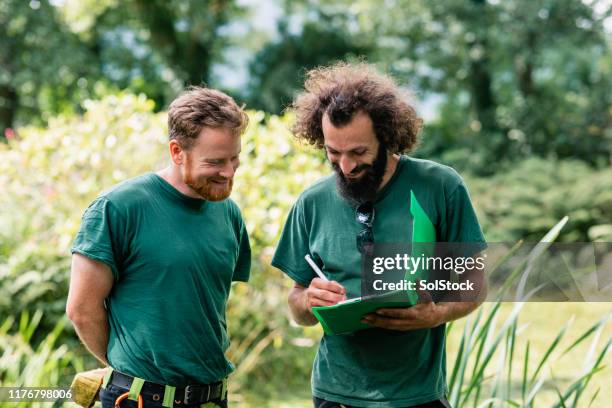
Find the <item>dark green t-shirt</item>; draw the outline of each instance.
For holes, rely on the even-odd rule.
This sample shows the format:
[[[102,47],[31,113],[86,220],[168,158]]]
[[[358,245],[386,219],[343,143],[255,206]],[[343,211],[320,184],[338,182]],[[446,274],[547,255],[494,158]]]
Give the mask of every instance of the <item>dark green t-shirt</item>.
[[[218,202],[211,202],[189,197],[181,193],[156,174],[151,173],[123,182],[97,198],[85,212],[72,251],[109,265],[116,281],[106,302],[110,331],[107,359],[116,370],[157,383],[180,386],[190,383],[211,383],[226,377],[234,368],[224,354],[229,344],[225,315],[226,305],[232,281],[248,281],[250,270],[250,248],[247,233],[238,206],[229,199]]]
[[[443,397],[446,392],[445,325],[434,328],[402,332],[376,328],[360,331],[347,335],[323,335],[312,371],[312,391],[314,396],[328,400],[351,405],[371,407],[403,407],[427,402]],[[315,275],[304,259],[304,254],[310,254],[321,265],[325,274],[346,287],[348,298],[360,296],[361,284],[361,256],[356,247],[356,236],[363,227],[355,220],[355,209],[338,194],[334,174],[319,181],[302,193],[290,212],[272,263],[301,285],[308,286]],[[482,250],[486,245],[466,188],[461,178],[453,169],[430,161],[401,156],[397,169],[391,179],[379,193],[375,203],[374,240],[378,243],[411,243],[412,221],[410,210],[410,191],[414,192],[416,198],[436,229],[436,237],[439,242],[473,242]]]

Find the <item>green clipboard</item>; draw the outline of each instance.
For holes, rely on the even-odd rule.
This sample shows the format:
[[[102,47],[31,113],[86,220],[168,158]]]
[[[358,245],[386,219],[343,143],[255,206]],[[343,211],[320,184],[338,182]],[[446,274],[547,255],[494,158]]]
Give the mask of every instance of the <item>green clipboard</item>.
[[[379,295],[350,299],[331,306],[312,307],[313,314],[321,324],[326,334],[331,335],[345,334],[364,329],[373,327],[361,322],[364,315],[374,312],[381,308],[393,308],[410,307],[416,304],[419,298],[416,291],[398,290]],[[425,253],[430,252],[432,247],[430,244],[436,241],[436,235],[434,226],[411,190],[410,199],[410,211],[413,219],[412,246],[412,253]],[[406,279],[415,281],[421,277],[423,271],[419,270],[414,274],[406,273]]]

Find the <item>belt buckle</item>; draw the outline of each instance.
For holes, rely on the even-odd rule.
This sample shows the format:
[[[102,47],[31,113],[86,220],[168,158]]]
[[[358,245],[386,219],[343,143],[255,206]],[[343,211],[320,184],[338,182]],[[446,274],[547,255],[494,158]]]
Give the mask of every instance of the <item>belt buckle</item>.
[[[192,402],[192,398],[194,397],[195,390],[201,390],[202,386],[193,385],[189,385],[185,387],[183,403],[184,402],[185,405],[189,405],[195,402],[195,398]],[[209,401],[210,394],[211,390],[210,391],[210,386],[206,386],[207,390],[207,395],[205,399],[204,400],[196,401],[199,403],[203,403]],[[198,392],[198,397],[201,398],[203,394],[199,393]]]

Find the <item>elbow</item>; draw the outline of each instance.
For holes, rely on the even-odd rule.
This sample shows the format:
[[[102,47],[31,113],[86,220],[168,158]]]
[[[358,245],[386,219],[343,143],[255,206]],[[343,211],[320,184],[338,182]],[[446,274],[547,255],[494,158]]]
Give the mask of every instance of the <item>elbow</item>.
[[[75,327],[80,327],[89,322],[96,319],[97,313],[85,307],[81,304],[68,303],[66,306],[66,315]]]
[[[75,326],[83,320],[83,317],[81,311],[78,306],[72,303],[68,302],[66,305],[65,313],[68,318]]]

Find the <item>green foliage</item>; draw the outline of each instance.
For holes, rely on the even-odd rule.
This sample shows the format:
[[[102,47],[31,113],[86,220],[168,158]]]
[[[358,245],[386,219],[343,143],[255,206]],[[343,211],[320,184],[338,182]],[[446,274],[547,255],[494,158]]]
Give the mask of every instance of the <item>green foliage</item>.
[[[76,110],[80,101],[89,96],[87,84],[78,78],[87,76],[92,83],[97,75],[97,66],[88,63],[92,55],[86,46],[80,43],[78,38],[64,26],[58,16],[55,8],[46,1],[27,2],[16,0],[0,2],[0,141],[4,135],[4,128],[12,126],[14,122],[26,122],[32,124],[36,121],[60,112]]]
[[[497,406],[534,407],[540,406],[538,397],[547,385],[556,389],[558,397],[556,406],[581,407],[585,400],[585,393],[593,376],[604,368],[603,363],[612,346],[612,338],[604,339],[604,344],[600,345],[600,336],[610,315],[605,316],[586,331],[577,335],[570,346],[564,350],[560,350],[561,341],[566,337],[572,325],[572,319],[561,328],[551,343],[547,344],[542,356],[529,356],[530,343],[521,339],[527,325],[520,323],[520,313],[525,303],[517,301],[508,317],[499,323],[501,303],[487,304],[472,316],[468,317],[461,336],[459,349],[449,379],[450,401],[453,407],[474,406],[493,407]],[[554,370],[544,370],[551,366],[555,359],[559,359],[588,339],[592,340],[589,346],[591,353],[581,360],[581,366],[569,381],[569,385],[562,392],[556,383]],[[519,347],[526,350],[522,356],[518,354]],[[455,327],[451,324],[447,329],[447,335]]]
[[[433,68],[420,78],[448,97],[444,104],[450,109],[461,110],[463,119],[449,126],[447,136],[457,141],[469,139],[488,159],[488,171],[495,170],[500,161],[512,161],[529,154],[578,158],[595,165],[610,163],[610,126],[609,94],[604,90],[610,88],[610,52],[602,21],[588,5],[571,0],[553,2],[545,1],[518,0],[500,3],[453,1],[449,4],[429,3],[426,13],[426,21],[422,23],[423,32],[414,32],[410,25],[401,31],[405,38],[418,41],[420,55],[409,50],[403,57],[414,62],[425,61]],[[440,114],[439,121],[444,124],[446,117]]]
[[[396,76],[399,82],[416,91],[420,100],[435,105],[429,115],[436,118],[426,124],[423,146],[430,156],[465,147],[474,157],[470,170],[481,175],[494,173],[501,163],[517,161],[528,155],[580,159],[598,168],[611,164],[612,138],[610,100],[612,57],[609,34],[604,27],[604,20],[610,16],[611,5],[597,4],[598,12],[587,3],[573,0],[521,0],[505,1],[453,0],[442,2],[419,0],[400,0],[381,4],[368,0],[347,0],[332,2],[311,0],[299,2],[344,23],[338,27],[358,38],[376,38],[376,47],[368,54],[368,58]]]
[[[243,17],[244,9],[233,1],[142,1],[91,0],[51,2],[47,0],[22,1],[10,0],[0,2],[0,141],[4,136],[4,128],[43,123],[51,116],[61,113],[81,111],[80,105],[86,98],[103,96],[106,89],[127,90],[136,93],[144,92],[156,102],[159,111],[187,84],[209,83],[213,64],[224,61],[223,49],[228,45],[228,22]]]
[[[498,328],[497,320],[500,315],[501,300],[508,289],[521,279],[523,274],[528,274],[530,269],[529,264],[535,261],[543,253],[542,249],[556,240],[568,219],[564,218],[540,240],[540,248],[535,249],[516,266],[497,295],[496,301],[482,307],[467,319],[449,380],[450,401],[453,406],[461,407],[467,405],[492,407],[499,406],[530,407],[537,406],[538,396],[549,377],[544,368],[551,365],[553,357],[560,358],[591,337],[590,353],[583,359],[581,370],[564,392],[560,392],[558,385],[554,383],[554,373],[550,372],[559,401],[554,407],[561,406],[578,407],[583,405],[578,403],[593,376],[603,368],[603,362],[612,347],[612,338],[604,339],[604,345],[598,349],[600,336],[610,315],[603,316],[598,322],[581,334],[562,352],[557,351],[573,320],[568,321],[560,330],[551,343],[547,344],[542,356],[534,362],[529,356],[530,344],[528,339],[524,356],[516,355],[526,326],[519,324],[520,311],[534,292],[526,295],[524,301],[515,303],[510,313]],[[519,249],[521,245],[517,244],[508,254],[508,256]],[[452,330],[454,322],[447,326],[447,335]],[[515,372],[521,372],[522,376],[517,376]]]
[[[96,362],[80,347],[74,347],[76,337],[63,316],[68,283],[71,242],[79,226],[81,214],[97,194],[123,180],[163,166],[167,156],[165,114],[152,112],[154,103],[142,96],[121,94],[85,103],[86,113],[81,117],[63,115],[52,119],[48,128],[20,128],[21,139],[0,146],[0,209],[0,315],[4,320],[0,335],[0,380],[7,383],[65,385],[75,370],[95,366]],[[235,284],[228,309],[229,328],[232,341],[228,354],[237,367],[232,383],[233,396],[245,395],[254,390],[264,399],[278,391],[281,377],[283,390],[306,388],[317,341],[321,334],[320,327],[301,328],[290,323],[285,301],[291,281],[268,265],[289,208],[302,190],[330,170],[321,154],[291,138],[286,126],[293,119],[250,112],[251,125],[243,138],[243,148],[233,197],[241,206],[253,246],[253,279],[249,285]],[[520,236],[541,236],[556,220],[557,214],[568,212],[576,223],[569,223],[569,238],[581,238],[610,215],[609,173],[594,171],[580,162],[547,162],[534,159],[492,179],[467,178],[487,235],[510,240]],[[498,330],[486,322],[495,319],[497,311],[494,307],[469,320],[461,365],[453,378],[453,390],[462,398],[506,398],[504,382],[489,380],[493,359],[483,360],[489,351],[501,348],[511,354],[511,344],[520,342],[513,333],[517,329],[518,311]],[[559,390],[561,396],[576,398],[591,377],[576,377],[575,386]],[[544,374],[531,368],[524,383],[527,391],[534,389]],[[523,222],[513,220],[512,209],[521,209]],[[518,358],[507,353],[502,367]],[[604,349],[598,349],[591,362],[605,354]],[[592,208],[587,215],[580,215],[579,208]],[[587,371],[592,374],[599,368],[591,365]],[[512,201],[508,208],[501,206],[506,199]],[[577,338],[585,341],[589,333]]]
[[[0,201],[0,316],[17,315],[23,311],[42,309],[46,313],[42,324],[47,331],[64,312],[69,265],[70,245],[78,229],[81,213],[101,190],[109,187],[128,177],[148,171],[161,159],[165,140],[164,115],[152,113],[153,103],[143,97],[121,95],[109,97],[100,102],[86,102],[87,111],[83,117],[60,116],[52,120],[47,130],[32,127],[20,129],[21,140],[0,147],[0,183],[3,192]]]
[[[33,342],[33,334],[38,329],[43,314],[39,309],[31,316],[26,312],[20,313],[18,325],[14,316],[10,316],[3,321],[0,327],[0,384],[7,386],[36,387],[65,387],[71,382],[73,374],[84,369],[82,358],[71,350],[67,344],[61,344],[60,339],[68,320],[64,318],[58,319],[54,327],[46,333],[39,342]],[[0,407],[14,407],[16,403],[0,401]],[[28,406],[37,407],[48,406],[49,403],[29,403]]]
[[[609,228],[612,223],[612,168],[596,170],[577,160],[546,160],[533,157],[519,162],[488,178],[468,178],[468,184],[480,217],[487,239],[492,242],[514,242],[520,239],[535,241],[544,234],[559,219],[568,214],[570,219],[561,238],[562,241],[580,241],[585,242],[612,237]]]
[[[249,285],[235,285],[228,309],[228,319],[233,343],[227,354],[237,363],[233,392],[240,390],[243,385],[257,390],[263,396],[272,391],[271,387],[267,388],[264,384],[274,385],[274,380],[285,370],[292,372],[292,377],[287,379],[287,385],[301,386],[309,373],[313,356],[312,349],[305,351],[304,347],[312,345],[320,332],[315,328],[302,329],[291,326],[286,309],[286,298],[291,282],[278,271],[270,266],[270,261],[284,221],[292,204],[303,188],[322,176],[327,168],[321,157],[310,148],[300,144],[290,136],[288,129],[290,117],[266,116],[262,113],[250,113],[251,123],[242,141],[241,166],[237,172],[233,197],[241,207],[250,237],[253,253],[252,279]]]
[[[349,34],[335,27],[331,18],[323,16],[317,18],[304,24],[299,34],[293,34],[288,31],[288,21],[282,21],[279,25],[280,39],[273,43],[269,43],[255,55],[250,65],[250,73],[251,81],[248,101],[249,107],[263,110],[270,113],[279,114],[291,103],[297,93],[303,86],[306,71],[318,66],[329,64],[342,59],[349,59],[368,54],[374,46],[364,44]]]
[[[40,310],[45,311],[37,332],[42,337],[63,317],[68,285],[71,243],[78,229],[83,211],[99,193],[123,180],[164,166],[166,161],[167,138],[165,115],[153,112],[153,103],[142,96],[119,94],[96,102],[88,100],[84,117],[61,116],[52,120],[48,129],[31,127],[20,129],[21,139],[0,147],[0,184],[4,193],[0,199],[0,316],[15,316]],[[325,165],[322,158],[290,137],[287,128],[289,118],[267,117],[260,113],[251,113],[251,126],[243,138],[242,166],[236,179],[234,197],[243,209],[253,248],[253,279],[250,285],[235,285],[228,312],[233,343],[228,353],[237,363],[236,390],[244,383],[263,383],[278,374],[280,364],[275,357],[293,352],[304,378],[309,369],[311,358],[301,350],[319,331],[291,328],[284,310],[289,282],[269,266],[270,258],[289,207],[302,188],[324,174]],[[74,343],[75,335],[68,331],[61,340]],[[267,366],[261,361],[276,362]]]

